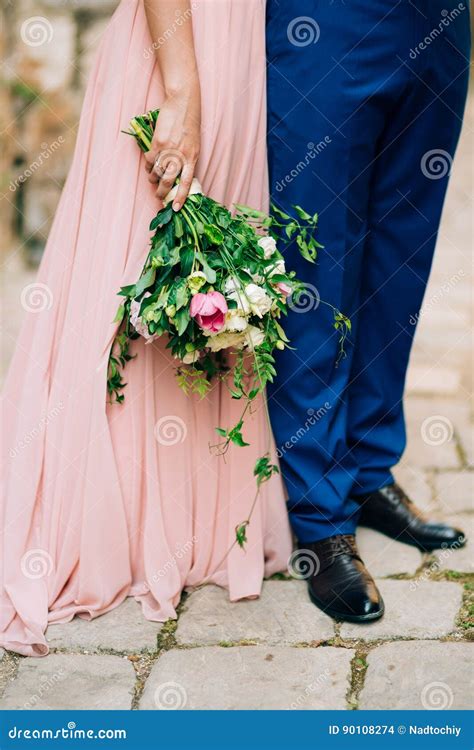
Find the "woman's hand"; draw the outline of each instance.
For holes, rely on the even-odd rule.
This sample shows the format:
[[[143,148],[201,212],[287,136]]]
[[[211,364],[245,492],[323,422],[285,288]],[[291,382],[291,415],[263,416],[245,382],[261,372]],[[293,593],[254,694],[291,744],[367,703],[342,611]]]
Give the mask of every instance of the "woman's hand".
[[[178,191],[173,203],[173,209],[178,212],[187,198],[194,175],[200,148],[201,113],[199,80],[196,76],[181,89],[169,95],[161,107],[150,151],[145,154],[146,168],[150,175],[150,181],[158,184],[156,195],[162,201],[173,187],[177,177],[180,178]]]
[[[172,188],[178,175],[180,179],[178,191],[173,203],[173,209],[179,211],[188,195],[200,149],[201,109],[200,88],[194,47],[191,0],[143,0],[150,33],[160,70],[165,91],[165,101],[161,107],[151,149],[145,156],[147,168],[152,182],[158,183],[156,195],[162,200]],[[166,36],[170,28],[175,30],[172,35]],[[166,37],[165,45],[159,42]],[[176,18],[182,21],[176,26]]]

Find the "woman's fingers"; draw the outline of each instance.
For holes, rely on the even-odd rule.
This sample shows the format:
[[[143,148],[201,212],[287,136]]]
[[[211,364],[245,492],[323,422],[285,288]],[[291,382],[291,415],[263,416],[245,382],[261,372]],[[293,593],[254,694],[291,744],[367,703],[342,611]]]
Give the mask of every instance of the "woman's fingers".
[[[188,162],[184,166],[181,175],[178,190],[175,198],[173,202],[173,210],[179,211],[188,196],[194,175],[195,163]]]
[[[169,193],[172,188],[179,173],[177,173],[176,169],[176,165],[172,162],[168,162],[167,166],[159,179],[158,187],[156,191],[156,196],[161,199],[164,199],[167,194]]]

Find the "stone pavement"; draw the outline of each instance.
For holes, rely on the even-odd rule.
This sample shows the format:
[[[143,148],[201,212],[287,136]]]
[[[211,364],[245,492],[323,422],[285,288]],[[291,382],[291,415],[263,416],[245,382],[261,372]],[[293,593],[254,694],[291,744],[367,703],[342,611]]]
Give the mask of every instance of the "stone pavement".
[[[191,709],[195,708],[248,709],[397,708],[454,709],[469,708],[472,693],[469,643],[474,622],[472,547],[426,555],[367,530],[360,530],[359,540],[364,559],[377,578],[388,608],[384,620],[364,626],[335,623],[308,603],[304,582],[281,577],[265,582],[261,599],[230,604],[225,591],[210,586],[184,596],[177,621],[161,625],[143,620],[139,605],[130,599],[114,611],[92,622],[77,621],[48,628],[51,655],[37,660],[0,652],[0,708]],[[469,242],[472,231],[472,209],[469,202],[473,103],[471,99],[459,155],[455,165],[430,286],[421,318],[407,385],[408,449],[396,473],[398,479],[419,504],[437,517],[450,519],[472,535],[473,461],[472,418],[469,403],[471,339],[470,332],[472,289]],[[18,254],[7,261],[9,306],[4,354],[8,360],[18,325],[20,291],[34,277],[20,268]]]

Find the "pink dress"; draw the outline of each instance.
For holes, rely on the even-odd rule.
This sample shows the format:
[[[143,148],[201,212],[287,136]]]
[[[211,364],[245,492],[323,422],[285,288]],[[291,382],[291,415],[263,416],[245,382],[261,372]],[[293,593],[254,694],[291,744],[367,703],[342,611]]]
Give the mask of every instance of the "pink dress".
[[[104,35],[86,93],[74,159],[58,209],[37,280],[42,303],[27,313],[6,383],[3,406],[5,470],[0,520],[3,541],[0,598],[0,646],[30,656],[48,653],[45,631],[48,624],[102,615],[131,595],[141,602],[145,618],[161,622],[173,617],[183,588],[207,581],[228,587],[231,601],[260,594],[262,578],[286,568],[291,542],[281,481],[276,477],[264,487],[249,528],[246,552],[232,546],[235,526],[247,517],[255,492],[253,469],[255,458],[266,450],[268,434],[263,408],[259,408],[246,427],[251,448],[233,448],[224,459],[211,455],[208,444],[216,442],[215,426],[233,424],[240,408],[219,385],[203,401],[183,395],[175,382],[174,364],[161,342],[147,346],[136,341],[137,358],[127,365],[124,405],[106,404],[106,372],[120,285],[135,282],[144,261],[149,240],[148,223],[158,208],[137,145],[120,132],[134,115],[159,106],[164,96],[141,0],[122,0]],[[265,117],[264,0],[202,0],[193,3],[193,27],[203,95],[203,144],[197,176],[208,194],[228,205],[241,201],[259,208],[267,205]]]

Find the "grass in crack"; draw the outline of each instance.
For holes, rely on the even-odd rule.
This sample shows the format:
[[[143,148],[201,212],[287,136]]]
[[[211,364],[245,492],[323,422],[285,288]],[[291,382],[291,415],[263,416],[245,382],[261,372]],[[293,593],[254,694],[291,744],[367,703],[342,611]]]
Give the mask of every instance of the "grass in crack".
[[[463,602],[457,618],[457,626],[463,631],[464,637],[470,640],[474,640],[474,581],[464,582]]]
[[[358,708],[360,694],[363,688],[368,667],[367,657],[371,649],[366,646],[356,649],[355,655],[351,662],[351,670],[350,685],[346,695],[346,699],[349,710],[357,710]]]
[[[154,665],[163,653],[177,647],[175,635],[178,624],[178,619],[172,620],[170,619],[164,623],[157,637],[157,650],[153,653],[141,653],[128,655],[128,659],[132,662],[136,675],[136,679],[132,701],[132,710],[137,710],[148,678]],[[178,617],[182,608],[183,600],[178,608]]]

